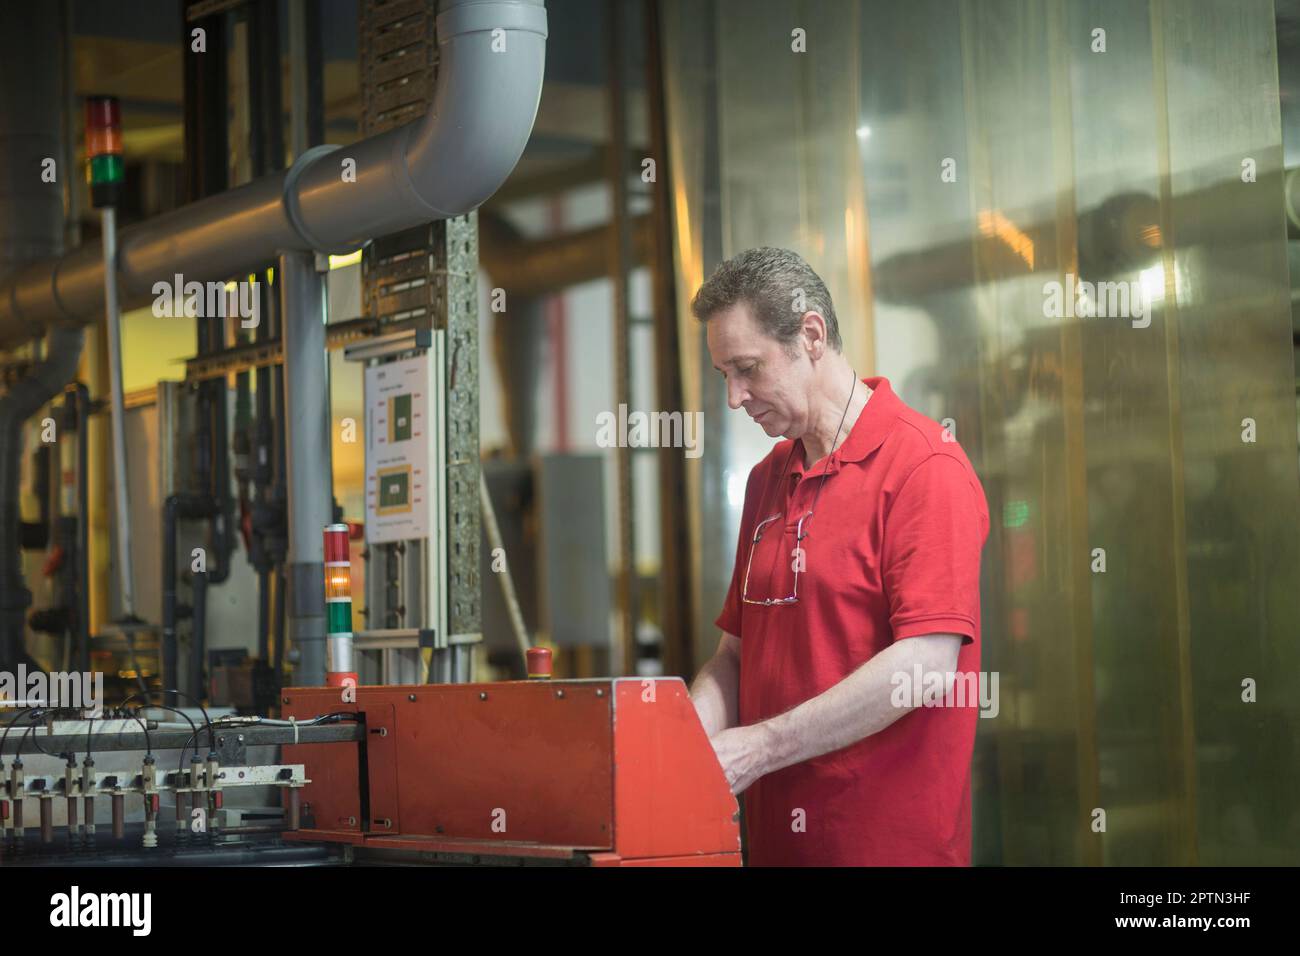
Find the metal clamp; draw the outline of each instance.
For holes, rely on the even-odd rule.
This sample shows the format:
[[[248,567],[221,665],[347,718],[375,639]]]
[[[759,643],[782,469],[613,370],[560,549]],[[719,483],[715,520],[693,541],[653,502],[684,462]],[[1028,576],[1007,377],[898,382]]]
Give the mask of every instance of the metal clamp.
[[[285,175],[283,184],[282,201],[286,216],[294,230],[312,251],[334,254],[343,254],[355,251],[355,247],[341,247],[322,242],[313,235],[302,218],[298,188],[298,182],[304,172],[317,160],[342,148],[335,145],[323,144],[308,149],[297,158]]]

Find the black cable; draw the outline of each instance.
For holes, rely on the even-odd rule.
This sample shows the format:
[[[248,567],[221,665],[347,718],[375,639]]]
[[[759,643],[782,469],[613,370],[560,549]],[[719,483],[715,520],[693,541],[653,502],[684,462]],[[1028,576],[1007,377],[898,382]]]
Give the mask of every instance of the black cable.
[[[213,723],[201,701],[175,688],[170,688],[159,691],[164,695],[171,693],[191,701],[197,706],[203,714],[205,726],[209,734],[209,750],[214,749],[214,736],[212,728]],[[142,695],[138,692],[129,696],[123,703],[123,707],[132,700]],[[152,692],[151,691],[146,694],[147,703]],[[194,750],[197,757],[197,741],[196,739]],[[193,739],[197,734],[197,732],[189,739]],[[150,701],[148,706],[155,706]],[[173,708],[163,708],[165,709],[176,710]]]
[[[130,712],[126,707],[120,709],[125,711],[127,716],[140,724],[144,734],[146,745],[146,757],[152,756],[152,747],[149,732],[146,721],[142,720],[138,715]],[[119,730],[118,737],[120,741],[121,731]]]
[[[169,692],[193,702],[200,710],[203,715],[204,720],[209,736],[209,751],[213,750],[215,746],[214,742],[213,723],[201,701],[187,694],[176,689],[172,689],[163,691],[164,695]],[[194,751],[197,757],[197,740]]]
[[[195,723],[190,717],[181,710],[163,705],[154,705],[149,702],[146,706],[169,711],[177,714],[190,724],[192,731],[197,732]],[[132,715],[139,721],[138,715],[143,708],[137,708]],[[124,703],[123,708],[131,713]],[[148,738],[147,729],[146,727],[146,738]]]
[[[20,740],[20,742],[16,751],[15,760],[16,762],[20,762],[21,755],[27,736],[30,735],[37,725],[34,722],[24,733]]]
[[[57,755],[49,752],[40,744],[40,737],[36,735],[33,735],[33,743],[42,754],[46,756],[66,759],[67,755],[66,751]]]
[[[8,723],[2,736],[0,736],[0,764],[3,760],[4,746],[7,741],[10,729],[15,725],[20,718],[29,712],[19,709],[12,719]]]
[[[344,718],[351,718],[355,721],[359,715],[355,712],[332,712],[327,714],[318,716],[306,721],[297,722],[299,726],[313,726],[325,721],[337,722]],[[186,741],[182,749],[178,766],[178,773],[183,773],[184,751],[189,746],[190,740],[194,739],[201,731],[195,730]],[[197,746],[194,753],[197,757]]]
[[[9,739],[9,727],[13,727],[17,723],[19,717],[25,717],[33,721],[43,713],[42,709],[37,708],[33,710],[24,710],[14,716],[8,727],[4,727],[4,736],[0,738],[0,753],[4,753],[4,741]],[[37,724],[31,724],[18,740],[18,749],[14,751],[13,758],[17,763],[22,763],[22,744]]]

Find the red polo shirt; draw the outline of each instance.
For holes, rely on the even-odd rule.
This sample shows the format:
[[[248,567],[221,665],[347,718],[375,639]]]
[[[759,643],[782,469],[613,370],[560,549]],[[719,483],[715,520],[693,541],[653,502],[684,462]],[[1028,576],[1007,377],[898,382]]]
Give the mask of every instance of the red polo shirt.
[[[792,441],[781,441],[749,475],[732,583],[716,626],[742,640],[738,715],[743,726],[774,717],[826,691],[896,640],[936,633],[963,634],[957,670],[979,672],[979,559],[990,523],[983,489],[965,454],[940,425],[902,403],[884,377],[864,379],[874,391],[841,448],[805,470],[802,442],[790,458]],[[979,710],[975,703],[964,707],[921,707],[856,744],[763,776],[744,793],[750,865],[969,865],[971,846],[970,765]],[[758,606],[741,602],[747,561],[749,599],[784,598],[794,591],[794,540],[799,517],[811,510],[819,483],[823,486],[812,518],[807,521],[796,605]],[[784,516],[768,525],[749,559],[755,525],[773,513]]]

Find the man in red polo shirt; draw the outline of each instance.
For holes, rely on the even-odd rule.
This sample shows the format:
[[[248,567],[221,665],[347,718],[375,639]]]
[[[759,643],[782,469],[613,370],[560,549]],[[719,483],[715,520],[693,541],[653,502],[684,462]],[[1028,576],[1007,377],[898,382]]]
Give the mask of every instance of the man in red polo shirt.
[[[979,559],[990,523],[983,489],[965,454],[947,430],[904,404],[883,377],[859,379],[841,352],[840,333],[829,294],[817,274],[792,251],[764,248],[747,251],[722,264],[696,294],[692,311],[705,323],[712,363],[725,376],[730,408],[743,408],[772,438],[785,437],[749,475],[731,586],[717,624],[723,633],[716,653],[696,677],[691,696],[734,793],[744,793],[750,865],[970,865],[970,765],[979,710],[974,694],[953,694],[957,674],[972,688],[979,669]]]

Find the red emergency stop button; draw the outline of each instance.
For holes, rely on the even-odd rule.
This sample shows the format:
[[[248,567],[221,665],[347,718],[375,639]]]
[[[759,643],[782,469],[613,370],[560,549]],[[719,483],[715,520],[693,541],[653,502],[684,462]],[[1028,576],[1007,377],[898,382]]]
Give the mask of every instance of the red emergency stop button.
[[[552,665],[552,652],[550,648],[542,647],[533,647],[526,650],[526,659],[527,675],[529,679],[551,679],[553,670]]]

